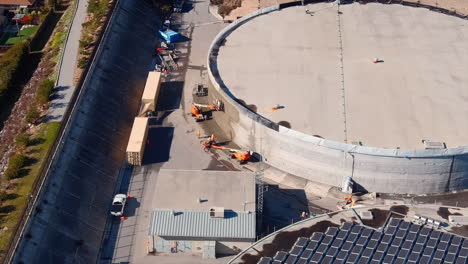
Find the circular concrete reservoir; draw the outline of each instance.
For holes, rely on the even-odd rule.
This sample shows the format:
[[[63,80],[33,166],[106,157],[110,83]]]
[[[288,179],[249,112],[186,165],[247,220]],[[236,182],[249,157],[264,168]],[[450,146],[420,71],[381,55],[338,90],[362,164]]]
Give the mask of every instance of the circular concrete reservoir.
[[[468,20],[428,9],[394,4],[386,5],[377,3],[336,5],[329,3],[317,3],[304,6],[275,6],[261,10],[237,20],[222,31],[213,42],[209,52],[208,64],[213,96],[226,100],[226,111],[224,115],[216,113],[215,119],[239,146],[260,152],[268,163],[287,172],[316,182],[339,186],[349,177],[359,186],[368,191],[407,193],[428,193],[449,191],[468,188],[468,73]],[[446,149],[425,149],[424,140],[445,143]]]
[[[240,26],[225,38],[224,45],[219,49],[218,66],[220,77],[233,95],[259,114],[279,124],[310,135],[317,135],[323,138],[347,143],[360,142],[366,146],[384,148],[423,149],[422,140],[444,142],[450,148],[468,144],[468,36],[468,21],[425,9],[394,5],[370,4],[351,4],[338,6],[327,3],[286,8],[279,11],[256,17]],[[272,110],[277,104],[285,108]],[[372,63],[376,57],[381,63]]]

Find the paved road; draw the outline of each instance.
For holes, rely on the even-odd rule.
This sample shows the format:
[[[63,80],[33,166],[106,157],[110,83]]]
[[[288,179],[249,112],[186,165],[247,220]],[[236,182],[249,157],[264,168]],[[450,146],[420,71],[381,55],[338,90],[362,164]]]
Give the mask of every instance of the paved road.
[[[119,192],[127,193],[132,197],[126,210],[127,219],[123,222],[119,219],[113,219],[109,230],[108,236],[101,255],[101,263],[129,263],[192,263],[226,263],[227,259],[203,260],[198,256],[193,257],[185,255],[171,256],[146,256],[146,244],[150,211],[153,209],[152,203],[154,190],[160,168],[179,169],[192,169],[197,170],[208,169],[227,170],[225,166],[219,162],[217,157],[203,151],[196,136],[196,131],[201,129],[188,113],[189,106],[192,101],[192,89],[198,82],[206,82],[206,58],[209,45],[214,37],[225,25],[211,15],[208,10],[209,0],[198,1],[192,7],[189,2],[186,7],[186,12],[181,15],[174,15],[172,19],[175,29],[190,40],[176,45],[181,52],[180,71],[168,77],[162,85],[160,97],[158,103],[159,117],[151,120],[149,138],[151,145],[146,147],[145,158],[148,165],[135,169],[124,174]],[[147,69],[154,69],[155,60]]]
[[[57,87],[55,89],[55,93],[50,107],[48,111],[47,118],[48,121],[62,121],[65,112],[68,106],[73,93],[75,89],[73,83],[75,67],[77,59],[80,35],[81,35],[82,25],[85,19],[87,12],[86,12],[88,0],[75,0],[78,1],[78,6],[76,14],[72,23],[68,39],[66,45],[63,59],[60,71],[59,71]]]

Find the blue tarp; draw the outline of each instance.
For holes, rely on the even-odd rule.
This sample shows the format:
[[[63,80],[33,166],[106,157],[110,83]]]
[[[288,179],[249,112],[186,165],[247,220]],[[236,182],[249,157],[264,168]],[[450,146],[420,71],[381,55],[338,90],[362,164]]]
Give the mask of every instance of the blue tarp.
[[[166,30],[160,30],[159,33],[167,42],[173,42],[178,40],[179,38],[179,34],[172,30],[168,29]]]

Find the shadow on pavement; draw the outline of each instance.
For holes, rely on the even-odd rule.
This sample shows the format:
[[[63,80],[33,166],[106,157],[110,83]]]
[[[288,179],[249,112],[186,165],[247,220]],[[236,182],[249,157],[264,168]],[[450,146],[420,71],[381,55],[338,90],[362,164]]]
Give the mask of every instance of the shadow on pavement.
[[[143,161],[144,165],[155,163],[165,162],[169,160],[169,155],[173,137],[174,131],[174,127],[160,127],[156,128],[150,128],[148,132],[148,141],[145,149]]]
[[[171,82],[166,82],[161,84],[161,89],[158,101],[157,107],[157,111],[165,111],[179,109],[182,95],[184,82],[180,81],[175,81]]]

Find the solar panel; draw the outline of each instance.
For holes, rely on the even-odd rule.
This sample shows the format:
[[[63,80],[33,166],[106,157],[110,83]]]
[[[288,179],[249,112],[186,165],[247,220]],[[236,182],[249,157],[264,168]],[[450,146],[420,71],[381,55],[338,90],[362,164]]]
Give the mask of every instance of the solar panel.
[[[365,237],[360,237],[356,243],[356,245],[363,246],[365,246],[367,243],[367,238]]]
[[[271,258],[267,257],[263,257],[256,263],[259,264],[270,264],[272,260]]]
[[[283,262],[289,254],[286,252],[282,251],[278,251],[275,255],[273,259],[275,260],[279,260],[279,261]]]
[[[461,248],[459,254],[459,256],[464,257],[468,257],[468,249],[465,248]]]
[[[332,236],[326,235],[324,239],[322,240],[321,244],[326,245],[327,245],[327,246],[331,244],[334,239]]]
[[[436,239],[438,240],[440,238],[441,234],[441,232],[437,230],[433,230],[430,236],[431,239]]]
[[[315,241],[311,241],[307,246],[306,249],[314,250],[318,247],[319,243]]]
[[[380,241],[381,237],[382,237],[383,233],[379,231],[377,231],[373,233],[371,239],[373,240]]]
[[[399,249],[398,247],[392,246],[388,249],[387,254],[388,255],[395,256],[397,253]]]
[[[304,247],[308,244],[310,240],[307,238],[303,237],[299,237],[296,242],[295,245],[298,246]]]
[[[311,237],[310,240],[313,241],[320,242],[324,236],[324,234],[320,232],[314,232]]]
[[[439,242],[438,246],[437,244],[437,249],[445,251],[448,249],[448,243],[446,242]]]
[[[380,252],[385,253],[387,251],[388,245],[389,244],[382,243],[378,246],[377,251]]]
[[[405,263],[405,259],[397,258],[398,259],[394,260],[393,264],[401,264]]]
[[[347,258],[348,254],[348,253],[344,251],[340,251],[336,257],[336,259],[341,260],[345,260]]]
[[[350,254],[346,262],[347,263],[352,263],[352,264],[356,263],[357,259],[358,261],[359,255],[355,254],[351,254],[351,256]]]
[[[291,250],[289,252],[290,256],[291,255],[297,256],[301,254],[303,250],[303,247],[299,246],[293,246]]]
[[[430,247],[433,248],[437,246],[438,240],[436,239],[432,239],[432,238],[426,243],[426,247]]]
[[[390,244],[393,238],[393,236],[391,235],[385,234],[387,235],[384,235],[381,241],[381,243]]]
[[[325,245],[321,244],[321,246],[320,244],[316,251],[318,253],[324,253],[327,249],[328,247]]]
[[[333,247],[331,247],[331,249],[330,247],[326,253],[327,256],[330,256],[335,257],[337,254],[338,253],[338,249]]]
[[[308,264],[308,260],[306,259],[300,258],[302,259],[300,259],[295,263],[298,264]]]
[[[373,230],[367,228],[363,230],[361,234],[361,237],[371,237],[373,233]]]
[[[397,257],[398,255],[398,258],[406,259],[407,258],[409,254],[409,250],[405,249],[400,249],[400,252],[399,250]]]
[[[406,236],[406,232],[408,231],[404,230],[398,230],[395,235],[396,238],[404,238]]]
[[[463,238],[462,238],[458,236],[454,236],[452,239],[451,244],[457,246],[461,245]]]
[[[358,264],[367,264],[369,262],[369,258],[367,257],[361,257],[358,262]]]
[[[380,252],[375,252],[372,259],[380,262],[383,258],[384,257],[384,253]]]
[[[411,232],[407,234],[405,238],[406,240],[411,241],[415,241],[417,237],[417,233],[413,233]]]
[[[401,220],[400,219],[392,218],[391,218],[388,224],[388,226],[393,227],[397,227],[400,223]]]
[[[426,247],[423,252],[423,256],[429,256],[429,257],[433,255],[434,249],[435,248]]]
[[[392,235],[392,236],[395,235],[397,228],[398,227],[389,227],[385,230],[385,234]]]
[[[386,255],[382,263],[386,264],[390,264],[393,263],[394,257],[395,256],[390,255]]]
[[[424,249],[423,245],[419,244],[415,244],[412,249],[412,253],[413,252],[420,254],[423,250]]]
[[[358,234],[360,234],[363,229],[363,227],[358,225],[356,225],[351,229],[351,233]]]
[[[322,259],[321,264],[332,264],[333,262],[333,257],[326,256]]]
[[[336,238],[339,238],[344,240],[348,235],[348,232],[346,231],[341,231],[337,234]]]
[[[314,263],[319,263],[323,256],[322,253],[317,253],[319,252],[315,253],[312,257],[310,262],[312,263],[316,262]]]
[[[291,255],[289,255],[284,263],[285,264],[295,264],[295,263],[297,260],[297,256]]]
[[[401,247],[403,248],[401,249],[405,249],[410,250],[412,248],[413,244],[412,242],[408,241],[404,241]]]
[[[373,260],[369,263],[374,264],[380,264],[380,261]]]
[[[273,264],[282,264],[282,262],[277,260],[276,260],[271,263]]]
[[[456,261],[456,264],[466,264],[467,262],[467,258],[465,257],[458,257]]]
[[[448,249],[448,251],[447,249],[448,253],[455,254],[457,254],[459,249],[459,247],[455,245],[451,244]]]
[[[410,232],[413,233],[418,233],[421,227],[420,225],[411,225],[409,229]]]
[[[412,261],[417,262],[419,258],[419,254],[417,253],[411,253],[408,258],[409,261]]]
[[[404,230],[408,230],[411,224],[410,222],[402,221],[401,220],[399,227],[399,229]]]
[[[359,235],[357,234],[350,233],[347,238],[346,241],[349,241],[353,243],[358,239]]]
[[[305,249],[300,256],[301,258],[310,259],[314,252],[313,250],[309,249]]]
[[[450,263],[454,263],[456,259],[456,255],[454,254],[449,253],[449,254],[446,255],[444,261]]]
[[[424,227],[420,230],[419,235],[422,236],[428,236],[430,233],[431,231],[432,230],[426,227]]]
[[[334,264],[345,264],[345,262],[346,261],[342,260],[335,259],[333,263]]]
[[[325,234],[330,236],[335,237],[339,230],[338,228],[334,227],[329,227],[325,233]]]
[[[352,250],[351,253],[354,254],[361,254],[361,253],[363,250],[363,246],[355,245]]]
[[[427,240],[428,240],[428,236],[419,236],[416,241],[416,244],[425,245]]]
[[[346,251],[350,251],[352,249],[353,245],[351,242],[345,242],[342,247],[341,250]]]
[[[401,246],[403,242],[402,238],[394,238],[391,244],[393,246],[399,247]]]
[[[430,263],[430,261],[431,257],[427,256],[422,256],[420,259],[420,263]]]
[[[442,233],[441,238],[440,236],[440,241],[445,242],[450,242],[450,241],[452,237],[452,235],[448,233]]]
[[[432,259],[431,262],[431,264],[442,264],[442,260],[438,259]]]
[[[464,241],[462,243],[462,248],[468,249],[468,239],[464,239]]]
[[[353,225],[352,223],[346,222],[345,223],[344,222],[340,228],[342,230],[347,231],[352,229]]]
[[[362,256],[367,257],[371,257],[373,254],[373,250],[368,248],[365,248],[362,254]]]
[[[370,240],[367,245],[366,247],[373,250],[377,248],[378,242],[375,240]]]
[[[335,248],[339,248],[343,245],[344,241],[340,239],[335,239],[331,245],[331,247]]]

